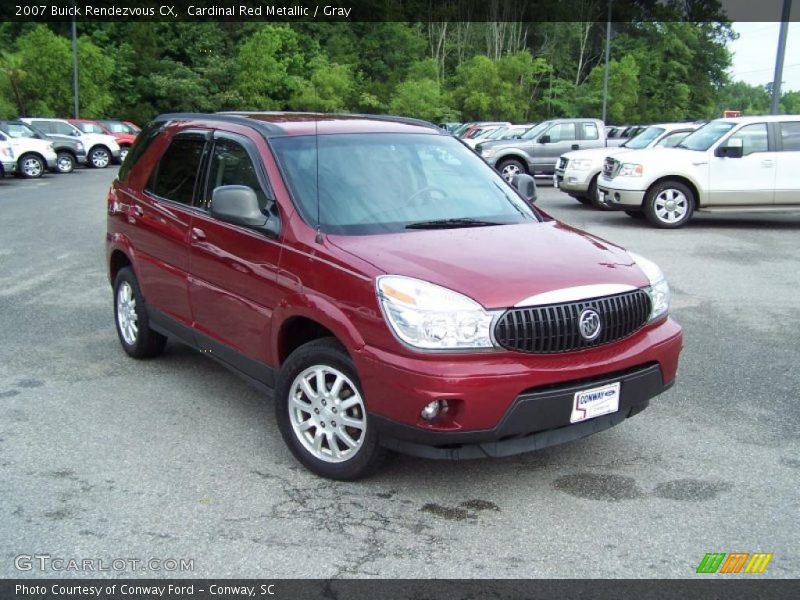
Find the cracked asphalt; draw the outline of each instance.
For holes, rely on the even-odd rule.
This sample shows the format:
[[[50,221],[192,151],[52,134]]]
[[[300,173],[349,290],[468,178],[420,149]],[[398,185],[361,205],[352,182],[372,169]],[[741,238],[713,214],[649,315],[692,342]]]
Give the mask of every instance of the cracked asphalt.
[[[597,213],[549,187],[540,187],[540,205],[560,219],[623,245],[660,263],[675,293],[672,313],[686,330],[678,386],[654,400],[648,410],[613,429],[578,442],[515,458],[451,463],[399,457],[377,476],[359,483],[335,483],[312,476],[295,462],[279,437],[269,402],[239,379],[200,354],[171,342],[162,358],[143,362],[129,360],[116,342],[110,292],[104,269],[105,192],[116,170],[110,169],[25,181],[5,178],[0,186],[0,577],[81,576],[80,572],[16,571],[15,556],[41,553],[63,558],[194,559],[194,572],[151,571],[87,573],[94,576],[487,578],[572,577],[691,577],[706,552],[774,552],[765,577],[800,577],[800,443],[800,392],[797,291],[800,287],[799,216],[702,216],[680,231],[658,231],[618,213]]]

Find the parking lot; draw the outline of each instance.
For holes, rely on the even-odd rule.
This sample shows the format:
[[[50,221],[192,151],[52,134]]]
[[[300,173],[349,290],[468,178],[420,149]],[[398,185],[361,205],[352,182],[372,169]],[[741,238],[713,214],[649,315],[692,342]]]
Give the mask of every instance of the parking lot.
[[[14,558],[21,554],[46,554],[67,559],[194,559],[193,572],[124,571],[124,576],[273,577],[499,577],[691,577],[706,552],[774,552],[766,577],[800,577],[800,442],[800,350],[797,339],[800,274],[800,219],[796,216],[698,216],[682,230],[656,230],[621,213],[597,213],[549,187],[540,187],[539,205],[559,219],[624,246],[658,262],[673,288],[673,316],[684,326],[685,344],[677,386],[652,402],[648,410],[616,428],[578,442],[508,459],[451,463],[400,457],[373,478],[353,484],[318,479],[295,462],[277,432],[270,402],[233,375],[198,353],[171,342],[162,358],[136,362],[124,355],[115,335],[110,289],[104,269],[105,194],[116,167],[32,180],[0,179],[0,490],[0,576],[76,576],[76,572],[17,571]]]

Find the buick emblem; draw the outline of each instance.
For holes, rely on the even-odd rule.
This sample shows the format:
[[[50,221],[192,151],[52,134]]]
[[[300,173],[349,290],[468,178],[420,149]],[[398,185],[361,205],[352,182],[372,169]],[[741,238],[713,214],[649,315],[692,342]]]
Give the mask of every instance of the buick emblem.
[[[601,331],[601,324],[599,315],[594,309],[588,308],[583,310],[579,317],[578,326],[581,336],[587,341],[591,341],[597,338]]]

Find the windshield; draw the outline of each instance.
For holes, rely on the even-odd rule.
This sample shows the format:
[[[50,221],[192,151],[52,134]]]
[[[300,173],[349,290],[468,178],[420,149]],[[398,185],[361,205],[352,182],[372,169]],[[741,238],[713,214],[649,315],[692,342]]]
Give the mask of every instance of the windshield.
[[[36,133],[29,127],[22,123],[11,123],[5,122],[0,128],[12,138],[36,138]]]
[[[538,221],[536,214],[504,180],[476,154],[452,137],[426,134],[371,133],[281,137],[270,141],[295,203],[307,222],[316,224],[318,209],[320,229],[327,233],[358,235],[397,232],[435,221],[447,221],[443,226],[468,226],[469,220],[486,224],[507,224]],[[319,181],[319,207],[317,201],[317,169]],[[317,168],[317,146],[319,161]]]
[[[549,127],[552,122],[550,121],[545,121],[533,127],[524,133],[521,137],[521,139],[533,139],[539,136],[543,131]]]
[[[638,135],[622,144],[623,147],[631,149],[644,149],[651,145],[665,130],[665,129],[658,127],[648,127]]]
[[[689,135],[679,144],[675,147],[698,151],[703,151],[708,149],[729,131],[734,127],[734,123],[722,121],[714,121],[705,125]]]

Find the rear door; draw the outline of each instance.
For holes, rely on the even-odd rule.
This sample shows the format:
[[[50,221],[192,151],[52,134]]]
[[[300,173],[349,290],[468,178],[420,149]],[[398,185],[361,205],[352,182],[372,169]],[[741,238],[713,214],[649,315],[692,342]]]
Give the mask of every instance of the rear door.
[[[710,205],[721,206],[752,205],[771,205],[774,201],[777,155],[774,146],[774,142],[770,143],[767,122],[745,125],[732,133],[721,145],[725,145],[728,140],[737,138],[742,141],[744,155],[740,158],[720,157],[712,153],[709,159],[709,188],[708,199]]]
[[[210,132],[198,130],[187,130],[179,133],[172,138],[154,168],[144,191],[127,209],[129,222],[135,223],[134,242],[137,253],[138,278],[149,307],[155,309],[184,325],[190,326],[192,321],[188,295],[189,243],[193,200],[199,177],[200,167]]]
[[[800,121],[782,121],[777,124],[778,142],[779,146],[776,155],[776,163],[775,204],[791,204],[800,205]]]
[[[191,228],[191,255],[189,295],[199,345],[217,357],[267,385],[272,386],[271,356],[269,346],[272,313],[278,298],[277,271],[281,249],[280,241],[264,233],[215,219],[207,211],[215,188],[226,185],[246,185],[255,191],[263,212],[277,214],[274,198],[255,140],[243,135],[225,132],[215,132],[203,188]]]

